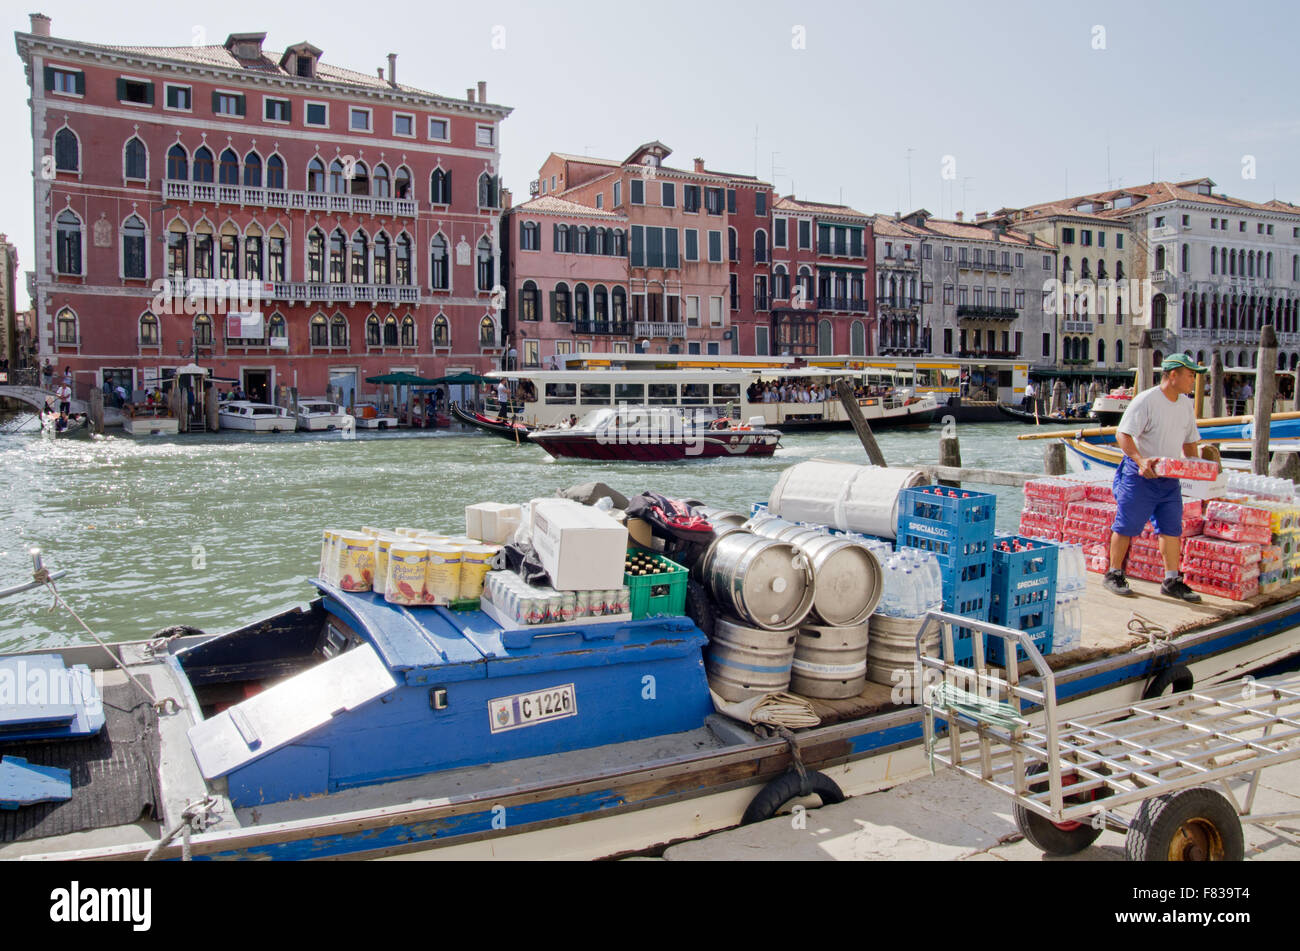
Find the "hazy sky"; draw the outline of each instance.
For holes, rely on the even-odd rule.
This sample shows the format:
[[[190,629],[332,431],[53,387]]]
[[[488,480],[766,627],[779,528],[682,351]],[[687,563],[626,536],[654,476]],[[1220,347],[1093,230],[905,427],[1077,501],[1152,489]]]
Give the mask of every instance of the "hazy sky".
[[[944,217],[1042,201],[1120,185],[1209,175],[1226,193],[1261,202],[1275,196],[1300,203],[1300,118],[1294,105],[1295,41],[1300,9],[1292,3],[1122,2],[871,2],[659,0],[651,4],[528,0],[377,4],[320,0],[308,5],[228,0],[223,4],[122,3],[41,0],[27,6],[52,16],[54,36],[113,44],[190,45],[199,29],[216,44],[233,32],[266,31],[270,51],[307,39],[321,49],[327,62],[371,73],[396,51],[399,81],[452,96],[485,79],[490,101],[515,107],[501,134],[504,182],[520,200],[546,154],[556,150],[621,159],[642,142],[658,139],[675,150],[668,164],[685,166],[701,155],[711,168],[761,175],[784,194],[849,204],[865,212],[903,212],[922,206]],[[30,119],[22,67],[11,42],[0,70],[0,121],[12,136],[3,158],[0,228],[17,244],[23,271],[33,262]],[[12,31],[28,30],[27,10],[12,3],[3,23]]]

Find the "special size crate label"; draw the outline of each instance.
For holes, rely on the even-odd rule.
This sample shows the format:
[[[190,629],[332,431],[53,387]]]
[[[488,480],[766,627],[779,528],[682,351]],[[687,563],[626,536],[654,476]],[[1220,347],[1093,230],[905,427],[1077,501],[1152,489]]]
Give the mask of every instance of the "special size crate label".
[[[498,733],[577,715],[575,684],[570,683],[537,691],[489,700],[490,729],[492,733]]]

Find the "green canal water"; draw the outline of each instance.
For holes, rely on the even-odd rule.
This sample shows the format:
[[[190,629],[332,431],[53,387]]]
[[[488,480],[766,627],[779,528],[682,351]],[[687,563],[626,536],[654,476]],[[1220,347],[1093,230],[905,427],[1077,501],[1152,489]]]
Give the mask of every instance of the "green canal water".
[[[364,434],[348,441],[335,434],[267,436],[216,434],[160,439],[111,436],[88,440],[55,440],[39,436],[0,436],[0,467],[6,482],[0,501],[4,530],[0,542],[0,588],[30,579],[30,547],[41,547],[50,566],[69,570],[59,590],[93,629],[109,640],[136,640],[177,622],[216,632],[308,600],[314,591],[305,580],[316,572],[322,528],[408,525],[463,532],[464,506],[479,501],[520,501],[598,479],[630,496],[647,489],[745,511],[755,501],[766,499],[781,470],[794,463],[816,457],[865,462],[865,454],[851,431],[789,436],[770,460],[734,459],[663,465],[593,463],[552,459],[534,445],[514,446],[490,435],[438,433]],[[50,595],[34,590],[0,602],[0,651],[55,646],[85,639],[65,612],[49,612]],[[957,429],[966,466],[1039,472],[1043,442],[1015,440],[1025,428],[1015,424],[960,424]],[[926,432],[882,432],[877,439],[891,466],[937,462],[940,429],[936,425]],[[999,488],[998,527],[1014,529],[1022,502],[1019,490]]]

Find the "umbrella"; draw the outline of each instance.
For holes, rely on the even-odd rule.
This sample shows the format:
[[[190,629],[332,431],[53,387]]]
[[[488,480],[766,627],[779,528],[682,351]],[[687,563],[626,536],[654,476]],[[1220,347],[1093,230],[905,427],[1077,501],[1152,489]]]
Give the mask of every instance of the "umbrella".
[[[466,372],[462,372],[457,374],[434,379],[426,382],[434,384],[468,385],[495,382],[489,378]]]
[[[425,386],[437,384],[440,380],[429,379],[407,372],[395,372],[366,378],[366,383],[385,384],[403,386]]]

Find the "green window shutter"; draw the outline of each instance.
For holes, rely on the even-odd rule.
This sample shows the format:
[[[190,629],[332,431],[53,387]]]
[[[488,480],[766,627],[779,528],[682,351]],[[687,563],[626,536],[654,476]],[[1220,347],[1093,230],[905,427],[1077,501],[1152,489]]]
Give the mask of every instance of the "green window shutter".
[[[680,267],[678,251],[678,233],[677,229],[666,229],[664,233],[665,239],[666,267],[676,269]]]
[[[219,113],[219,94],[213,91],[212,96],[212,111],[214,115]]]
[[[54,90],[54,68],[48,65],[44,67],[44,87],[47,92]]]
[[[116,92],[118,102],[125,101],[126,95],[126,81],[119,77],[116,81]]]
[[[146,102],[152,106],[155,102],[155,85],[153,82],[149,82],[146,86]]]
[[[84,72],[77,72],[75,75],[75,84],[76,94],[85,96],[85,77]]]
[[[236,111],[238,116],[242,117],[246,116],[245,98],[244,94],[236,97]]]
[[[644,226],[634,225],[631,229],[630,262],[631,266],[638,267],[645,267],[645,245]]]

